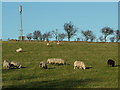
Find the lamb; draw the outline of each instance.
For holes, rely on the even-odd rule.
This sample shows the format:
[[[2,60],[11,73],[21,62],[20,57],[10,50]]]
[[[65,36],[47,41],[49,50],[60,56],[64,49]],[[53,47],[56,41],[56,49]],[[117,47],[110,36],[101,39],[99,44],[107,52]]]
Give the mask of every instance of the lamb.
[[[108,66],[110,66],[114,67],[115,65],[115,61],[114,61],[111,59],[110,58],[107,62]]]
[[[42,61],[41,63],[40,61],[39,67],[41,67],[45,69],[49,68],[47,67],[47,63]]]
[[[10,62],[9,62],[6,60],[4,60],[3,65],[4,70],[5,69],[9,69],[10,67]]]
[[[22,66],[19,62],[11,61],[10,66],[11,64],[11,67],[21,68]]]
[[[83,69],[85,69],[86,68],[84,63],[81,61],[75,61],[74,64],[74,69],[78,68]]]
[[[22,48],[20,48],[15,51],[17,52],[22,52]]]
[[[62,64],[63,65],[67,63],[62,59],[56,58],[51,58],[47,60],[47,63],[54,64],[60,64],[58,65]]]

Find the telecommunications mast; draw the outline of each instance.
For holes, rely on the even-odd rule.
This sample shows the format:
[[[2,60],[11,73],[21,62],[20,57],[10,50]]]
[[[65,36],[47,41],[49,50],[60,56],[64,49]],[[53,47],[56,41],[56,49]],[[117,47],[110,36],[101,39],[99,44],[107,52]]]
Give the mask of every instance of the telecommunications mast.
[[[19,40],[23,40],[23,36],[22,23],[22,5],[19,6],[20,18],[20,33]]]

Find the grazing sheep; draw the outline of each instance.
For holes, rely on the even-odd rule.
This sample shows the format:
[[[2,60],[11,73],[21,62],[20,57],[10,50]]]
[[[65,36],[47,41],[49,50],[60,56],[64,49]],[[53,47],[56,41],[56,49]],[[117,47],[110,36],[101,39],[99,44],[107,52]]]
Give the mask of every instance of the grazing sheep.
[[[11,63],[11,67],[21,68],[22,66],[19,62],[11,61],[10,65]]]
[[[51,64],[55,64],[55,59],[53,58],[51,58],[47,60],[47,63]]]
[[[47,40],[43,40],[46,42],[47,42]]]
[[[81,61],[75,61],[74,64],[74,69],[78,68],[83,69],[85,69],[85,64]]]
[[[5,69],[9,69],[10,67],[10,62],[9,62],[6,60],[4,60],[3,65],[4,70]]]
[[[61,64],[62,65],[66,64],[64,60],[62,59],[55,59],[55,64],[59,64],[60,65]]]
[[[47,43],[47,46],[50,46],[50,43]]]
[[[60,45],[60,42],[58,40],[57,45]]]
[[[52,64],[58,64],[61,65],[59,64],[63,65],[67,63],[62,59],[56,58],[51,58],[47,60],[47,63]]]
[[[22,52],[22,48],[20,48],[15,51],[17,52]]]
[[[110,58],[107,62],[108,66],[110,66],[114,67],[115,65],[115,61],[114,61],[111,59]]]
[[[47,63],[42,61],[41,63],[40,61],[39,67],[41,67],[45,69],[49,68],[47,67]]]

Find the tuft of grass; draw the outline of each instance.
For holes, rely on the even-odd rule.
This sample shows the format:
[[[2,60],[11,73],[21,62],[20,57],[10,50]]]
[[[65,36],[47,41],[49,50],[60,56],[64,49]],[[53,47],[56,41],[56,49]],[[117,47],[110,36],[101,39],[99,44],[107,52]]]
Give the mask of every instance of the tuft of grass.
[[[2,63],[4,61],[3,60],[16,61],[20,62],[25,68],[17,69],[12,69],[6,70],[2,69],[3,88],[117,88],[118,86],[118,67],[108,67],[107,64],[107,60],[110,59],[116,60],[115,61],[118,66],[118,44],[116,43],[94,43],[74,42],[61,42],[61,45],[57,45],[53,42],[50,47],[46,46],[46,42],[23,42],[7,41],[2,43]],[[43,61],[47,61],[48,58],[61,58],[65,60],[67,64],[68,65],[50,65],[49,63],[48,68],[50,68],[45,70],[40,68],[39,67],[39,62]],[[86,65],[86,67],[92,67],[92,68],[84,70],[78,69],[74,70],[73,68],[73,64],[75,60],[79,60],[83,61]],[[15,52],[15,50],[20,47],[21,47],[23,48],[23,52],[19,53]]]

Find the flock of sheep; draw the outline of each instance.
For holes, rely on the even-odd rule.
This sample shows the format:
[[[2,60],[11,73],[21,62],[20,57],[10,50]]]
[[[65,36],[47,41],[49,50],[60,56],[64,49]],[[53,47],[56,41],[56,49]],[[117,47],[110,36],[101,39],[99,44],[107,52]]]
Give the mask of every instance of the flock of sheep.
[[[8,60],[4,60],[3,63],[3,67],[4,69],[17,68],[17,69],[22,67],[22,66],[19,62],[13,61],[9,62]],[[15,51],[17,52],[22,52],[23,50],[24,49],[20,48]]]
[[[42,62],[44,61],[40,62],[39,67],[41,67],[45,69],[47,69],[47,64],[52,64],[65,65],[66,63],[63,59],[57,58],[50,58],[46,61],[48,62]],[[74,69],[78,69],[77,68],[81,69],[85,69],[85,64],[81,61],[75,61],[74,64]]]
[[[47,64],[52,64],[65,65],[66,64],[65,60],[64,60],[60,58],[50,58],[46,61],[48,62],[43,62],[43,61],[39,63],[39,67],[46,69],[48,68]],[[5,69],[16,68],[20,68],[23,66],[18,62],[13,61],[9,62],[8,60],[4,60],[3,65],[4,70]],[[74,69],[80,68],[81,69],[85,69],[85,64],[81,61],[75,61],[74,64]],[[22,52],[23,50],[24,49],[20,48],[15,51],[17,52]],[[57,41],[57,45],[60,45],[59,41],[58,43]],[[51,44],[47,43],[47,47],[48,46]]]
[[[39,67],[46,69],[48,68],[47,64],[52,64],[65,65],[66,64],[65,60],[64,60],[60,58],[50,58],[46,61],[48,62],[45,62],[43,61],[39,63]],[[22,65],[18,62],[12,61],[10,62],[6,60],[5,59],[3,63],[3,67],[4,69],[17,68],[18,69],[22,67]],[[76,61],[73,63],[74,69],[78,69],[76,68],[81,69],[86,69],[86,67],[83,61]],[[115,62],[112,60],[110,58],[107,62],[107,64],[113,67],[115,66]],[[22,52],[23,50],[24,49],[20,48],[15,51],[17,52]],[[60,45],[59,41],[58,43],[57,41],[57,45]],[[51,45],[49,44],[51,43],[47,43],[47,46]]]
[[[4,60],[3,64],[3,68],[6,69],[13,68],[17,68],[17,69],[22,67],[22,65],[18,62],[12,61],[10,62],[6,60]]]
[[[50,46],[51,45],[50,42],[47,42],[47,46]],[[59,41],[55,44],[60,45],[60,42]],[[51,42],[52,42],[52,41],[51,40]]]
[[[39,64],[39,67],[46,69],[48,68],[47,64],[52,64],[65,65],[66,63],[63,59],[57,58],[50,58],[46,61],[48,62],[41,61]],[[3,67],[4,69],[17,68],[18,69],[22,67],[22,65],[18,62],[12,61],[10,62],[6,60],[5,59],[3,63]],[[75,61],[74,64],[74,69],[78,69],[77,68],[81,69],[85,69],[85,64],[81,61]]]

